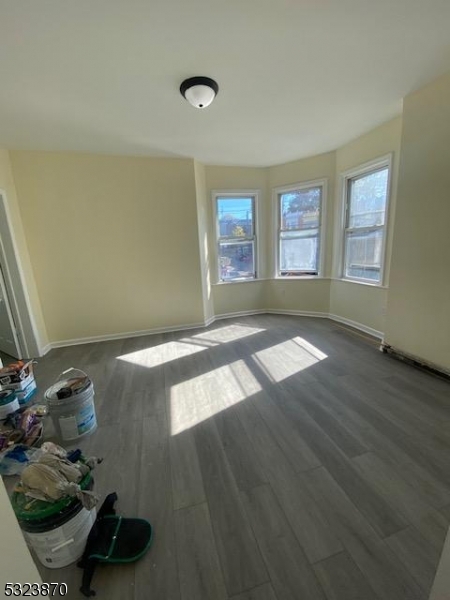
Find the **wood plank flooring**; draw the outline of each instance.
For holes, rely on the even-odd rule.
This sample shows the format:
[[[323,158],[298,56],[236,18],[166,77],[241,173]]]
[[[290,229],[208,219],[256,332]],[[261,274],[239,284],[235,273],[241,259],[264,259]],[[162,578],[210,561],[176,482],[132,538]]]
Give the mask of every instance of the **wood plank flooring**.
[[[208,328],[71,347],[51,351],[35,368],[40,394],[53,383],[60,372],[73,365],[86,371],[94,381],[99,430],[78,444],[85,453],[105,457],[95,473],[96,489],[102,498],[114,490],[119,495],[118,511],[126,516],[139,516],[151,520],[155,533],[153,547],[140,562],[125,566],[105,566],[96,572],[93,583],[99,598],[177,600],[426,600],[450,521],[450,383],[415,369],[379,352],[375,341],[323,319],[264,315],[220,321]],[[73,565],[57,571],[39,567],[44,581],[69,583],[69,598],[79,598],[80,571]]]

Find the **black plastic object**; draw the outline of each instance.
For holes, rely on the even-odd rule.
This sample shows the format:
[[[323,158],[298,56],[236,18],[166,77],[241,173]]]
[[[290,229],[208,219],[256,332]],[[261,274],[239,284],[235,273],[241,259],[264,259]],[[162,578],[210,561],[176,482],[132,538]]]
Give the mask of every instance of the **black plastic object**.
[[[81,593],[87,597],[95,595],[95,591],[91,590],[91,582],[97,563],[112,563],[117,564],[134,562],[143,556],[148,550],[152,542],[153,530],[151,524],[146,520],[134,518],[126,518],[115,515],[114,505],[117,500],[117,493],[112,493],[107,496],[100,509],[96,520],[89,534],[84,553],[77,566],[84,569],[81,589]]]
[[[67,452],[67,461],[68,459],[71,463],[75,463],[82,458],[82,454],[80,449],[75,449]]]

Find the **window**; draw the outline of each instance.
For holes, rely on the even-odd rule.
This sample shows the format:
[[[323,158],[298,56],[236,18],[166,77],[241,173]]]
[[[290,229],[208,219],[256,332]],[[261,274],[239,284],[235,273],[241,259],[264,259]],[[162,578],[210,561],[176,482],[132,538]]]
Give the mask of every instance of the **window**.
[[[213,194],[215,211],[218,257],[218,278],[221,282],[256,279],[256,211],[257,193],[222,193],[218,192]]]
[[[345,213],[343,277],[355,280],[381,284],[384,258],[385,234],[388,200],[390,157],[347,175],[344,180]]]
[[[321,233],[323,221],[324,201],[326,185],[324,180],[275,189],[276,198],[278,237],[276,262],[277,266],[277,277],[291,277],[313,275],[318,275],[322,271],[321,266],[323,251],[323,242]]]

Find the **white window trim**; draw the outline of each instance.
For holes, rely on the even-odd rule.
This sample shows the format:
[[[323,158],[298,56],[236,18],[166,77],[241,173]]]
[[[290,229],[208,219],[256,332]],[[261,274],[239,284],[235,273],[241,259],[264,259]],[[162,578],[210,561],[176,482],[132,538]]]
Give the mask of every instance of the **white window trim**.
[[[273,232],[274,260],[273,278],[283,280],[300,280],[324,278],[325,262],[326,238],[327,212],[327,202],[328,180],[325,178],[321,178],[273,188],[272,193]],[[319,234],[320,241],[319,246],[319,262],[317,275],[289,276],[283,276],[279,275],[279,233],[280,215],[278,198],[280,194],[308,188],[313,187],[322,187],[322,198],[320,215]]]
[[[378,287],[385,287],[385,273],[386,251],[390,213],[391,184],[392,178],[393,152],[359,165],[340,174],[340,186],[341,212],[339,242],[339,248],[338,248],[340,260],[338,278],[345,281]],[[361,176],[385,167],[389,168],[388,169],[387,190],[386,199],[384,233],[381,253],[380,282],[367,279],[350,277],[345,275],[345,240],[346,220],[348,204],[348,182],[355,177]]]
[[[215,276],[213,283],[222,285],[234,283],[245,283],[257,281],[261,272],[261,259],[259,250],[260,224],[260,204],[259,199],[261,192],[259,189],[227,189],[225,190],[215,189],[211,191],[212,203],[213,224],[214,228],[214,245],[213,258],[215,266],[214,270]],[[219,256],[218,248],[219,246],[219,234],[217,214],[217,197],[227,197],[231,198],[238,197],[250,197],[254,198],[254,232],[255,274],[255,278],[238,279],[227,281],[222,281],[220,277]]]

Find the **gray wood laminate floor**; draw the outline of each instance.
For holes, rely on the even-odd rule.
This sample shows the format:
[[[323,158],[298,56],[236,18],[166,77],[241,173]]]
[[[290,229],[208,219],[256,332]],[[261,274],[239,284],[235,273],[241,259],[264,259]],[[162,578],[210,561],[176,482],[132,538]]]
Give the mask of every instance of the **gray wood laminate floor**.
[[[59,373],[72,365],[84,369],[94,381],[99,429],[79,444],[85,453],[105,457],[95,474],[96,490],[102,496],[117,491],[119,513],[150,519],[155,529],[154,543],[149,553],[135,565],[98,568],[92,585],[101,599],[201,600],[411,600],[427,598],[448,527],[450,515],[450,384],[378,352],[376,342],[324,319],[263,315],[218,322],[206,329],[177,332],[52,350],[35,368],[40,393],[52,384]],[[70,598],[78,598],[81,572],[72,566],[57,571],[40,568],[44,581],[67,582]]]

